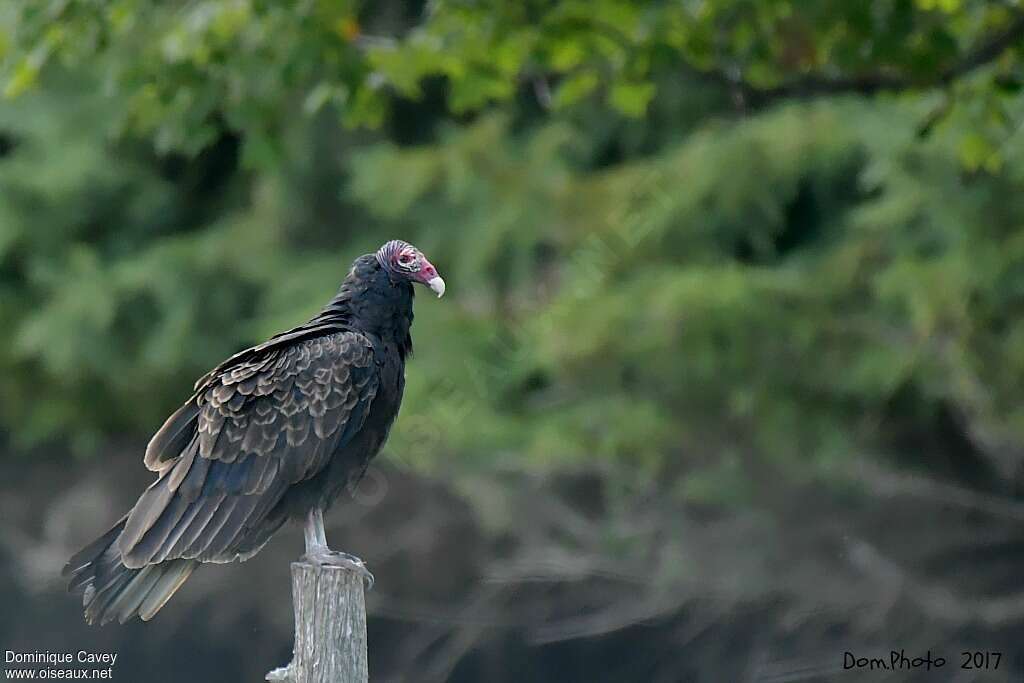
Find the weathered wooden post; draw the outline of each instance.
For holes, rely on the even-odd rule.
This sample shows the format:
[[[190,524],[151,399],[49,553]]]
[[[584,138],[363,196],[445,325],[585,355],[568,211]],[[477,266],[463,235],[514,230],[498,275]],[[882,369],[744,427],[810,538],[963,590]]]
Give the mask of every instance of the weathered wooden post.
[[[363,576],[343,567],[314,565],[295,561],[291,566],[293,585],[293,600],[295,620],[295,639],[292,663],[268,673],[266,680],[292,683],[368,683],[366,620]]]

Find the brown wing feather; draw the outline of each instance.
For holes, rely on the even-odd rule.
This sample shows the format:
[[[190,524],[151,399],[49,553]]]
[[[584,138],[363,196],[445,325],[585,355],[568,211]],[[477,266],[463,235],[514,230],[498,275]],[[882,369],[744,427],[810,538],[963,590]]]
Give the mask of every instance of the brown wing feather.
[[[379,385],[372,347],[367,339],[358,333],[342,332],[303,340],[290,346],[277,345],[238,354],[236,364],[223,364],[216,374],[207,375],[193,399],[171,417],[152,440],[146,456],[148,467],[160,471],[160,478],[143,494],[129,516],[118,545],[125,565],[133,568],[177,558],[195,558],[204,561],[229,561],[238,556],[237,545],[248,531],[256,527],[291,484],[313,476],[324,467],[332,454],[359,430]],[[172,455],[168,449],[177,446],[180,451]]]
[[[166,420],[164,424],[151,439],[147,447],[144,459],[145,466],[152,471],[161,471],[179,457],[190,441],[195,431],[195,422],[198,416],[199,408],[196,394]]]

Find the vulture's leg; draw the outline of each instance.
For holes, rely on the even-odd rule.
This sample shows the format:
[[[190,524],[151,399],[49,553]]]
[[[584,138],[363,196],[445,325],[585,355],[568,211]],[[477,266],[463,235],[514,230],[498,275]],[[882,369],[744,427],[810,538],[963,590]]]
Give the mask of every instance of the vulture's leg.
[[[308,513],[304,527],[305,545],[305,553],[300,560],[316,564],[344,567],[362,576],[368,588],[372,588],[374,581],[374,577],[367,569],[364,562],[360,559],[347,553],[331,550],[327,544],[322,509],[314,508]]]

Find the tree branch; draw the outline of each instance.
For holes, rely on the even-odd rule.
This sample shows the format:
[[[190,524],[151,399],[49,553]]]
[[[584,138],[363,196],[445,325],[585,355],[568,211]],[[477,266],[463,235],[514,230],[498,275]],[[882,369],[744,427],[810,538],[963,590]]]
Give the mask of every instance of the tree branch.
[[[1010,498],[988,494],[936,480],[927,476],[888,470],[864,458],[855,463],[846,473],[852,480],[862,482],[869,493],[888,497],[911,496],[927,500],[935,501],[947,506],[952,506],[1018,522],[1024,522],[1024,503]]]
[[[1005,29],[970,50],[958,61],[931,77],[924,78],[888,73],[878,73],[838,77],[829,77],[818,75],[809,75],[775,86],[767,88],[756,86],[741,78],[735,78],[722,71],[695,71],[698,78],[724,86],[731,90],[739,105],[758,109],[778,99],[803,99],[829,95],[848,94],[873,95],[883,92],[897,92],[921,90],[947,86],[995,60],[1016,43],[1024,39],[1024,13],[1019,13]]]
[[[987,627],[1001,627],[1011,623],[1019,622],[1024,615],[1024,591],[990,598],[977,595],[963,596],[940,584],[919,579],[867,542],[859,539],[849,541],[849,558],[855,567],[886,582],[893,583],[901,587],[904,594],[921,609],[924,614],[936,619],[956,624],[979,623]]]

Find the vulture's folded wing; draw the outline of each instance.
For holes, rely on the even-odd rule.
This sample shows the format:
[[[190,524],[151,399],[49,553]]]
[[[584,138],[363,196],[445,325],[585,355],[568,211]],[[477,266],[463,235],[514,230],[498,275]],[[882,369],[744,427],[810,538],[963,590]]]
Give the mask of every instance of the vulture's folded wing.
[[[238,544],[261,523],[289,486],[319,473],[335,451],[349,442],[362,426],[380,382],[370,341],[356,332],[337,332],[282,345],[250,349],[205,378],[193,398],[169,418],[147,447],[146,465],[160,473],[160,478],[144,492],[129,515],[118,544],[126,567],[137,567],[178,558],[228,562],[238,556]]]

